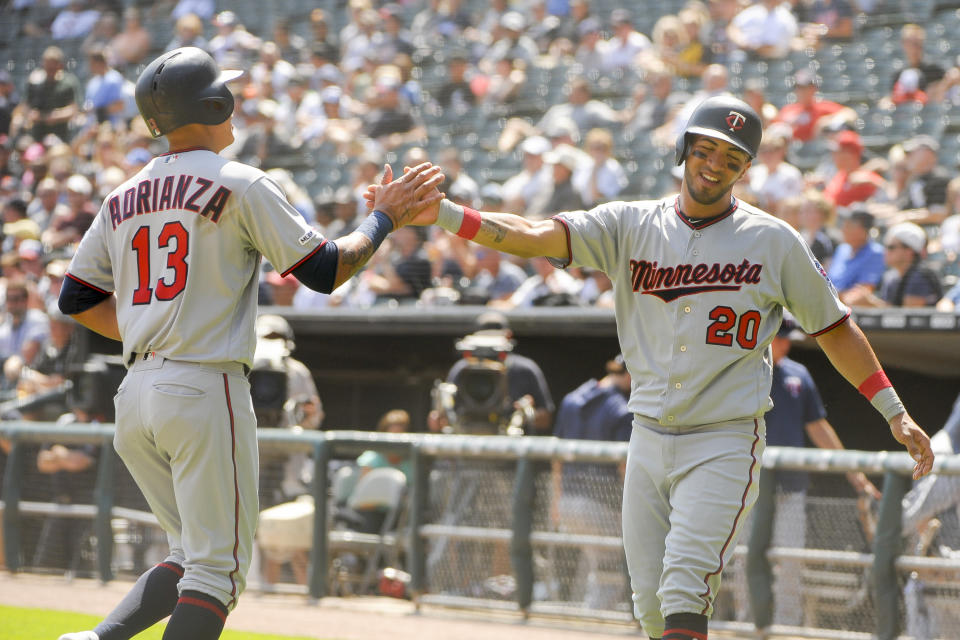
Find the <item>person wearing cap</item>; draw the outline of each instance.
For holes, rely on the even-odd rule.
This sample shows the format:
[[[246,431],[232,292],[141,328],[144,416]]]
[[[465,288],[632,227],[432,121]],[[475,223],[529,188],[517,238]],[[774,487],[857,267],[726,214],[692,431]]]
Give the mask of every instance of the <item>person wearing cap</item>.
[[[426,138],[426,129],[420,119],[414,115],[407,103],[400,98],[401,81],[398,76],[385,74],[376,80],[371,93],[371,98],[368,104],[370,110],[363,119],[363,133],[368,137],[379,142],[388,150],[404,144],[420,142]]]
[[[41,66],[30,73],[28,77],[24,103],[27,109],[25,124],[26,131],[36,141],[42,140],[49,134],[53,134],[62,141],[68,142],[72,139],[70,123],[80,111],[81,86],[76,76],[65,68],[63,51],[59,47],[51,46],[44,50],[41,60]]]
[[[240,22],[234,11],[226,10],[219,13],[214,17],[213,22],[217,29],[217,33],[210,39],[208,51],[220,65],[229,68],[237,62],[248,64],[255,52],[259,51],[261,43],[260,39],[252,34]]]
[[[297,70],[290,77],[285,91],[278,96],[278,107],[276,117],[282,137],[291,141],[291,145],[296,149],[304,143],[321,137],[326,131],[328,120],[320,94],[310,88],[308,78]]]
[[[842,122],[855,123],[858,116],[852,108],[832,101],[821,99],[817,95],[818,81],[815,73],[806,67],[797,70],[794,76],[794,86],[795,102],[782,106],[774,122],[782,122],[791,126],[794,140],[807,143],[817,137],[823,128]]]
[[[798,168],[786,161],[790,138],[790,129],[775,125],[765,131],[758,150],[758,161],[749,170],[747,174],[750,189],[757,201],[757,205],[777,217],[779,207],[782,201],[798,196],[802,193],[804,186],[803,176]]]
[[[523,154],[523,167],[521,171],[507,179],[503,185],[503,196],[505,205],[508,209],[525,211],[526,215],[539,216],[545,213],[552,181],[552,170],[544,161],[544,155],[551,150],[551,144],[546,138],[537,135],[526,138],[520,145],[520,149]]]
[[[848,295],[861,296],[866,290],[873,291],[879,284],[885,271],[883,246],[870,236],[875,223],[875,217],[866,210],[858,209],[847,214],[843,219],[842,228],[843,243],[838,246],[830,263],[828,274],[830,280],[838,291],[841,301],[845,302]]]
[[[25,200],[15,197],[3,202],[2,209],[3,238],[0,249],[4,252],[14,249],[23,241],[27,239],[38,240],[40,235],[40,226],[28,217],[29,208]]]
[[[618,69],[627,69],[633,67],[637,55],[649,49],[652,45],[650,39],[644,34],[636,30],[630,9],[618,8],[610,12],[610,27],[612,32],[611,37],[600,44],[599,48],[602,58],[602,69],[608,73]]]
[[[481,70],[489,72],[498,60],[522,61],[528,66],[533,64],[539,55],[539,51],[536,43],[526,32],[527,26],[527,20],[523,14],[514,10],[509,10],[502,14],[500,21],[500,38],[493,43],[478,63]]]
[[[543,156],[546,164],[552,167],[552,191],[550,199],[546,206],[545,211],[551,213],[585,208],[585,203],[579,191],[574,185],[572,178],[582,163],[581,154],[572,146],[565,144],[560,144]]]
[[[554,530],[570,535],[616,536],[620,529],[621,498],[615,488],[623,483],[623,465],[584,463],[565,463],[554,459],[551,463],[550,519]],[[629,441],[632,430],[633,415],[627,405],[632,379],[620,354],[605,363],[605,376],[587,380],[565,396],[558,406],[553,435],[562,439],[623,442]],[[557,562],[558,568],[567,567],[573,571],[563,580],[574,586],[569,599],[592,609],[607,610],[615,608],[629,588],[619,551],[604,550],[587,546],[581,549],[566,552],[572,556],[565,562]],[[619,588],[612,588],[598,581],[601,573],[617,575]]]
[[[745,8],[734,17],[727,30],[731,42],[745,54],[756,59],[776,59],[783,58],[789,53],[793,40],[798,36],[799,26],[796,19],[788,7],[783,5],[779,0],[754,0],[751,5]]]
[[[884,236],[885,262],[888,267],[876,292],[864,287],[856,287],[848,293],[849,303],[858,306],[883,307],[934,307],[944,293],[938,274],[925,264],[927,237],[923,229],[918,225],[908,222],[903,222],[890,227]]]
[[[439,153],[444,169],[445,179],[439,190],[456,197],[458,202],[467,206],[475,206],[478,202],[480,195],[480,189],[478,183],[469,175],[463,169],[460,153],[457,147],[450,146],[444,149]],[[412,163],[406,162],[406,166],[414,166]]]
[[[0,364],[13,356],[20,357],[25,365],[31,365],[38,354],[40,346],[49,334],[49,320],[43,310],[35,308],[31,305],[31,300],[36,298],[35,285],[23,277],[19,277],[8,282],[4,294],[4,312],[0,318]]]
[[[673,76],[662,64],[649,64],[644,72],[642,82],[638,83],[633,92],[632,99],[624,126],[624,134],[636,136],[656,129],[664,125],[672,114],[690,99],[690,94],[680,90],[674,91]]]
[[[578,128],[581,138],[590,130],[599,127],[612,127],[621,123],[625,116],[602,101],[593,98],[589,81],[583,77],[574,77],[568,84],[568,97],[566,102],[556,104],[550,107],[536,124],[536,130],[546,132],[559,121],[572,120]]]
[[[22,368],[18,385],[18,392],[30,394],[54,388],[64,383],[72,372],[85,361],[88,352],[87,341],[78,330],[79,326],[74,320],[60,311],[55,301],[46,308],[46,314],[49,320],[49,333],[40,343],[37,355],[31,364]]]
[[[818,448],[832,450],[844,449],[842,442],[830,423],[817,386],[807,367],[788,357],[793,342],[805,339],[806,335],[801,331],[792,315],[785,313],[781,325],[771,343],[773,370],[770,396],[774,406],[763,416],[767,424],[766,446],[805,447],[809,441]],[[802,563],[795,560],[778,560],[773,595],[765,589],[770,583],[770,565],[758,556],[752,554],[747,557],[747,573],[754,623],[760,631],[772,624],[799,626],[803,624],[802,587]],[[765,549],[775,547],[801,549],[805,547],[806,520],[805,501],[810,478],[805,471],[775,471],[775,488],[770,492],[761,492],[774,501],[773,523],[753,517],[748,548]],[[862,472],[849,472],[846,477],[857,493],[877,499],[881,493]],[[766,578],[757,582],[753,579],[759,574],[767,574]]]
[[[930,135],[920,134],[903,142],[903,148],[907,155],[910,176],[900,196],[894,203],[901,211],[893,217],[893,221],[910,221],[919,224],[939,224],[947,217],[946,199],[947,186],[954,175],[939,163],[939,142]]]
[[[511,350],[506,356],[504,361],[507,377],[507,394],[516,407],[529,403],[534,413],[532,424],[524,424],[525,435],[548,435],[551,429],[555,407],[549,388],[542,370],[536,362],[529,358]],[[513,334],[507,317],[499,311],[485,311],[476,318],[474,325],[475,331],[500,336],[513,343]],[[433,409],[428,416],[428,430],[433,433],[443,433],[449,425],[445,414]],[[462,373],[469,364],[466,358],[461,358],[452,366],[445,380],[455,385],[460,381]]]
[[[844,129],[835,134],[829,143],[836,172],[823,189],[823,194],[835,207],[847,207],[868,201],[876,195],[883,194],[885,186],[883,177],[873,171],[862,167],[863,146],[859,134],[855,131]]]

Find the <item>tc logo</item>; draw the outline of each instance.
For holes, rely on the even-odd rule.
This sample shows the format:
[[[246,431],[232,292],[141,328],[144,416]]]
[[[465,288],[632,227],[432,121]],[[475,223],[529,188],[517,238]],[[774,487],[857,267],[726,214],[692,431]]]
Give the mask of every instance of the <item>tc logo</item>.
[[[745,116],[740,113],[735,111],[731,111],[725,120],[726,123],[731,131],[737,131],[743,128],[746,120]]]

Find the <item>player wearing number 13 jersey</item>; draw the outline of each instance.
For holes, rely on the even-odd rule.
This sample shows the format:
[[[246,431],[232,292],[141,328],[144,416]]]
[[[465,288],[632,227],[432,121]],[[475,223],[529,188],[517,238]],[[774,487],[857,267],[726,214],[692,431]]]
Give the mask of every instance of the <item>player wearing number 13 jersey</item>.
[[[759,463],[764,446],[763,414],[770,408],[771,358],[769,346],[787,307],[817,341],[841,374],[868,396],[887,421],[895,439],[905,445],[916,461],[915,477],[930,472],[933,460],[928,438],[904,410],[866,340],[801,237],[785,223],[732,197],[732,187],[749,167],[761,140],[760,120],[749,106],[734,98],[718,97],[701,102],[677,142],[677,162],[685,164],[680,194],[658,201],[606,203],[588,211],[562,213],[547,221],[534,221],[508,213],[481,213],[446,201],[423,212],[414,223],[435,224],[486,246],[522,256],[548,256],[559,266],[580,265],[603,270],[614,283],[616,320],[621,349],[633,381],[629,405],[634,417],[623,496],[623,536],[636,614],[649,637],[667,640],[704,640],[722,569],[732,556],[738,534],[757,495]]]
[[[248,379],[254,350],[259,266],[264,255],[276,269],[328,294],[363,266],[389,232],[408,223],[420,207],[440,198],[435,188],[444,177],[426,162],[394,181],[387,167],[374,212],[351,234],[329,241],[309,227],[274,182],[259,170],[220,157],[218,153],[233,142],[232,115],[235,100],[226,83],[240,72],[220,72],[210,55],[193,47],[164,53],[144,69],[135,88],[138,108],[155,137],[166,136],[171,152],[159,156],[106,197],[95,220],[78,247],[59,298],[60,308],[89,328],[121,341],[129,370],[117,392],[115,446],[168,536],[170,555],[144,574],[124,599],[95,630],[62,635],[61,640],[127,640],[169,614],[164,640],[216,640],[244,587],[258,518],[258,465],[256,426]]]

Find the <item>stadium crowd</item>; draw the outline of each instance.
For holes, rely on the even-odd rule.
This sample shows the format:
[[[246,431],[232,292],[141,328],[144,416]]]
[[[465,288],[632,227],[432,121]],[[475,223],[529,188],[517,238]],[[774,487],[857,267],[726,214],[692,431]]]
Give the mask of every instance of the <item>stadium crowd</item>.
[[[756,106],[767,125],[759,155],[735,193],[797,227],[850,305],[954,307],[959,301],[960,175],[941,138],[918,128],[905,137],[867,135],[874,114],[828,99],[822,83],[832,79],[821,60],[857,46],[859,32],[886,4],[875,0],[698,0],[657,2],[664,14],[652,17],[599,0],[494,0],[485,4],[448,0],[411,0],[407,2],[285,3],[265,12],[270,20],[244,23],[240,12],[210,0],[15,1],[3,18],[9,47],[38,51],[37,60],[8,49],[11,61],[0,72],[0,205],[3,217],[0,346],[6,391],[25,378],[35,385],[57,383],[35,366],[54,339],[57,313],[49,313],[73,249],[95,216],[102,198],[165,149],[151,138],[133,102],[133,80],[155,52],[186,45],[204,47],[224,67],[248,71],[235,85],[237,141],[224,153],[268,171],[307,220],[330,238],[352,231],[364,214],[363,192],[388,162],[396,167],[429,159],[445,167],[447,197],[479,209],[516,211],[535,218],[617,199],[661,198],[677,188],[679,172],[671,163],[673,142],[693,107],[704,97],[730,91]],[[611,284],[604,274],[583,269],[557,271],[544,260],[516,261],[436,229],[405,228],[392,235],[361,275],[329,295],[317,294],[264,265],[260,302],[302,308],[388,304],[484,304],[502,309],[543,305],[612,305]],[[890,77],[879,77],[877,109],[949,112],[960,100],[960,65],[930,53],[924,26],[899,21]],[[783,71],[780,90],[770,79]]]

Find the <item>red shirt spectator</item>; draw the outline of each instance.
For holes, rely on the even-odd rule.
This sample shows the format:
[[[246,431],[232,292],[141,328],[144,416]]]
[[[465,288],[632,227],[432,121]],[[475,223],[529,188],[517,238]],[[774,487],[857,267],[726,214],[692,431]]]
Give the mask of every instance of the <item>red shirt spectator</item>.
[[[877,173],[860,169],[863,147],[859,135],[853,131],[846,130],[839,132],[831,144],[833,159],[838,170],[824,189],[823,195],[837,207],[847,207],[855,203],[868,200],[883,186],[883,178]]]
[[[828,120],[833,121],[837,119],[854,121],[857,114],[850,108],[838,103],[817,98],[817,84],[815,75],[807,69],[800,69],[795,76],[795,86],[796,102],[783,106],[773,122],[782,122],[791,126],[794,140],[807,142],[815,138],[822,126]]]

